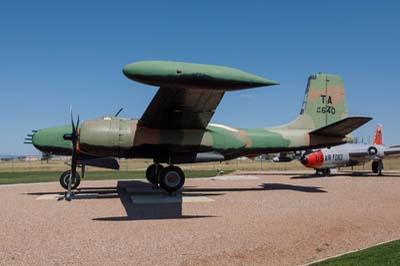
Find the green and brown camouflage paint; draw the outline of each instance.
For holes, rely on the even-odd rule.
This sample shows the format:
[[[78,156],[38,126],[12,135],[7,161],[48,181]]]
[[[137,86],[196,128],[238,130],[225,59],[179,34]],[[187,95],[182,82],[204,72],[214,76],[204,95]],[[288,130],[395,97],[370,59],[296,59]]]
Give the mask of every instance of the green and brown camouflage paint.
[[[87,121],[80,126],[79,133],[79,147],[80,153],[91,156],[100,157],[151,158],[158,162],[173,163],[193,162],[196,154],[206,152],[218,152],[226,160],[242,156],[251,156],[266,153],[306,149],[336,145],[347,141],[349,137],[342,135],[314,135],[313,131],[339,121],[347,116],[347,110],[343,82],[339,76],[319,73],[309,77],[302,108],[299,116],[289,124],[270,128],[246,129],[238,129],[218,124],[211,124],[201,129],[201,125],[210,119],[220,99],[204,102],[203,106],[207,107],[208,116],[187,111],[187,104],[215,96],[206,92],[210,90],[222,90],[221,98],[225,91],[278,84],[277,83],[239,70],[223,67],[173,62],[151,61],[127,65],[124,69],[124,74],[131,79],[148,84],[166,88],[170,87],[204,91],[206,93],[197,93],[196,98],[190,99],[191,94],[183,94],[176,90],[172,90],[176,98],[182,98],[173,104],[181,106],[179,110],[174,109],[172,114],[186,119],[184,124],[172,123],[175,128],[169,128],[167,123],[158,123],[159,128],[155,128],[150,123],[152,119],[132,120],[114,117],[108,117]],[[40,150],[57,154],[69,154],[71,150],[71,142],[63,139],[63,135],[71,131],[70,126],[61,126],[38,131],[33,137],[33,144]],[[158,108],[150,108],[149,117],[156,119],[168,119],[171,115],[162,118],[164,111],[160,115]],[[191,123],[196,126],[192,128],[180,128],[180,125],[187,125]],[[156,107],[163,104],[158,99]],[[202,117],[201,123],[195,122]]]

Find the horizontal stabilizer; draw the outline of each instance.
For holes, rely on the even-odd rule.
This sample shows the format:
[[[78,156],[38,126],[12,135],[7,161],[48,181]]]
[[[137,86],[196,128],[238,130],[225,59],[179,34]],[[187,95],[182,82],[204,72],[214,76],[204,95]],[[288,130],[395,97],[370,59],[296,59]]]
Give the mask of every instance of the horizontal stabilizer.
[[[97,158],[91,159],[81,160],[81,164],[84,165],[110,169],[118,170],[120,167],[116,159],[112,157],[106,157],[104,158]]]
[[[361,126],[368,122],[373,118],[370,117],[350,117],[343,119],[331,124],[313,131],[309,134],[316,135],[332,137],[343,137],[350,133]]]

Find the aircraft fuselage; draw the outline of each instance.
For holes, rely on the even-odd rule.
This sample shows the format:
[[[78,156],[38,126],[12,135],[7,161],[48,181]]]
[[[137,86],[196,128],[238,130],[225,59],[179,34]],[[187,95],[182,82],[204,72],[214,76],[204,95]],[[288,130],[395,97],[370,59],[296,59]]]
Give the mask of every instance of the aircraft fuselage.
[[[138,126],[138,120],[127,119],[112,117],[107,117],[84,122],[79,128],[79,152],[85,155],[97,157],[149,158],[153,158],[159,162],[187,163],[196,162],[196,154],[203,153],[202,161],[220,161],[248,155],[257,155],[265,153],[313,147],[325,146],[330,144],[335,145],[345,142],[346,138],[324,137],[310,137],[309,131],[304,129],[290,130],[282,130],[278,128],[238,129],[218,124],[209,124],[206,129],[186,129],[174,130],[170,129],[162,130]],[[70,141],[63,139],[64,135],[70,133],[70,126],[59,126],[40,130],[33,136],[33,145],[40,150],[57,155],[70,155],[72,149]],[[216,152],[224,158],[212,156],[207,160],[207,152]]]

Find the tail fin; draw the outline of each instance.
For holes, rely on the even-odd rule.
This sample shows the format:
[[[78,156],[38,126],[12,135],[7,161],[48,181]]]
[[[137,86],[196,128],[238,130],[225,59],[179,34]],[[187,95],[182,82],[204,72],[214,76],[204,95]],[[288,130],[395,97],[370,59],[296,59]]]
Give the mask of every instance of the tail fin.
[[[376,145],[383,145],[382,132],[382,127],[379,123],[376,128],[374,139],[374,140],[373,144]]]
[[[288,128],[303,129],[316,129],[324,127],[330,124],[334,123],[347,117],[348,113],[344,91],[344,87],[342,78],[336,75],[319,73],[309,76],[304,99],[300,114],[296,119],[287,125]]]

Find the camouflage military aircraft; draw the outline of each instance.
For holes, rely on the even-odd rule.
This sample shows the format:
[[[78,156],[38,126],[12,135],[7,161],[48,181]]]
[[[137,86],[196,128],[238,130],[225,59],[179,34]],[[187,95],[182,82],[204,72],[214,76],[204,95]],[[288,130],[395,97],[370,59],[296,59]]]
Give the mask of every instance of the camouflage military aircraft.
[[[67,200],[70,196],[71,187],[76,188],[80,182],[80,177],[76,170],[78,166],[82,166],[82,178],[86,165],[118,169],[118,162],[113,158],[151,158],[155,162],[145,171],[148,181],[170,192],[178,191],[184,184],[185,178],[183,171],[175,164],[230,160],[242,156],[252,156],[274,152],[300,150],[344,144],[348,139],[348,134],[371,119],[367,117],[347,117],[347,110],[342,79],[338,75],[316,74],[309,78],[301,112],[295,120],[288,124],[271,128],[240,129],[218,124],[209,123],[219,103],[226,92],[264,86],[276,85],[279,83],[232,68],[218,66],[164,61],[144,61],[125,65],[123,72],[129,79],[146,84],[160,87],[139,121],[114,117],[108,117],[87,121],[79,126],[79,118],[75,126],[71,114],[72,126],[63,126],[41,129],[33,134],[32,143],[38,149],[44,152],[61,155],[72,155],[71,169],[63,173],[60,178],[61,185],[68,189]]]
[[[382,176],[383,164],[383,159],[387,157],[400,157],[400,145],[388,146],[383,145],[382,138],[382,132],[381,127],[379,124],[376,129],[373,145],[363,144],[354,144],[348,143],[327,149],[323,149],[309,153],[305,153],[300,160],[305,167],[313,168],[316,170],[316,174],[322,173],[325,175],[330,175],[330,169],[333,168],[349,166],[353,166],[365,163],[372,160],[372,172]]]

